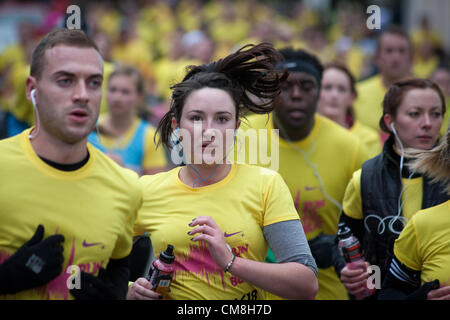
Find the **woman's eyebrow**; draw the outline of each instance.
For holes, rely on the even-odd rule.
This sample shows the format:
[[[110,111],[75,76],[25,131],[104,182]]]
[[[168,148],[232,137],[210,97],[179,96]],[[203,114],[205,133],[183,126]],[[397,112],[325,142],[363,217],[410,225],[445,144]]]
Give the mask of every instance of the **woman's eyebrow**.
[[[201,110],[191,110],[187,113],[199,113],[203,114],[205,112]]]

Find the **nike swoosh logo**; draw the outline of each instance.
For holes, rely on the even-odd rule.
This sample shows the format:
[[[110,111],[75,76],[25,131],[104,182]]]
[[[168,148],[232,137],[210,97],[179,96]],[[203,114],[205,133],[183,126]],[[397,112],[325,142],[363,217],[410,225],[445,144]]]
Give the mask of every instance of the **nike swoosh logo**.
[[[89,247],[98,245],[102,244],[101,242],[87,243],[86,240],[84,240],[82,245],[84,246],[82,247]]]
[[[230,237],[237,234],[242,233],[242,231],[238,232],[237,232],[229,234],[226,232],[224,233],[224,237]]]

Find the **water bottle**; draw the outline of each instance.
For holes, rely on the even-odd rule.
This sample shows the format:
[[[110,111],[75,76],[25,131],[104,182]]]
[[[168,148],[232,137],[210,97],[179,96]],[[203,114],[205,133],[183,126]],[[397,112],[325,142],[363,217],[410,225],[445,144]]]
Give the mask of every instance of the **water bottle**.
[[[339,250],[344,258],[346,262],[349,269],[363,269],[365,272],[366,270],[365,260],[362,254],[361,246],[359,241],[352,233],[349,227],[346,226],[345,223],[339,223],[338,228],[338,232],[337,236],[339,240],[338,245]],[[365,290],[358,293],[354,296],[358,301],[372,295],[376,292],[376,288],[369,289],[366,284]]]
[[[174,248],[175,247],[169,244],[166,250],[161,253],[158,259],[155,260],[152,264],[147,278],[152,285],[154,291],[159,293],[164,296],[169,290],[174,270],[173,265],[175,258],[173,252]]]

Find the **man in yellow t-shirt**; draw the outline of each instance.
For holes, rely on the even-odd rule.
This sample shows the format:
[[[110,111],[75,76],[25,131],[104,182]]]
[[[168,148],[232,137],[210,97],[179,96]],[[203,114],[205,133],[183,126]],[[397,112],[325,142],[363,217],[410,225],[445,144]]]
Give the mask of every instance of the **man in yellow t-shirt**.
[[[387,89],[394,83],[407,77],[412,75],[412,53],[411,42],[407,33],[396,27],[392,27],[383,32],[378,40],[377,51],[375,57],[375,63],[380,73],[358,83],[356,88],[358,96],[354,103],[355,115],[357,120],[380,133],[378,122],[382,115],[382,102]]]
[[[16,136],[0,141],[0,175],[2,179],[0,186],[0,206],[2,210],[0,217],[0,299],[100,299],[123,299],[126,295],[129,274],[128,257],[131,251],[133,226],[142,201],[142,192],[137,175],[131,171],[123,169],[87,143],[87,136],[94,127],[100,110],[103,62],[96,46],[82,31],[62,29],[53,31],[44,37],[33,52],[30,75],[26,80],[27,96],[35,107],[36,125]]]
[[[361,144],[360,140],[350,132],[328,119],[316,114],[316,107],[319,96],[322,68],[321,64],[316,58],[301,50],[284,49],[280,51],[286,60],[279,68],[283,69],[287,68],[290,74],[275,104],[275,110],[269,117],[261,115],[248,116],[248,124],[240,126],[246,128],[237,138],[238,159],[251,163],[256,160],[257,164],[276,170],[281,174],[289,188],[306,235],[319,268],[319,291],[315,299],[348,299],[347,292],[336,275],[330,253],[333,245],[340,213],[340,208],[346,186],[354,171],[361,167],[362,163],[369,158],[367,151]],[[250,139],[251,129],[258,129],[255,135],[256,140]],[[270,155],[272,161],[265,161],[264,155]],[[278,133],[271,131],[278,128]]]

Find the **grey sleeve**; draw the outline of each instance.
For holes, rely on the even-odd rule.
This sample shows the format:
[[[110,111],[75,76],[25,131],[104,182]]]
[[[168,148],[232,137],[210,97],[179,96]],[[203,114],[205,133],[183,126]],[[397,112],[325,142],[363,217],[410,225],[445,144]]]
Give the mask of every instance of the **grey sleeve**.
[[[317,277],[318,273],[318,269],[315,261],[312,255],[300,220],[289,220],[276,223],[263,227],[263,233],[278,263],[289,262],[296,262],[304,265],[310,268],[314,272]]]

